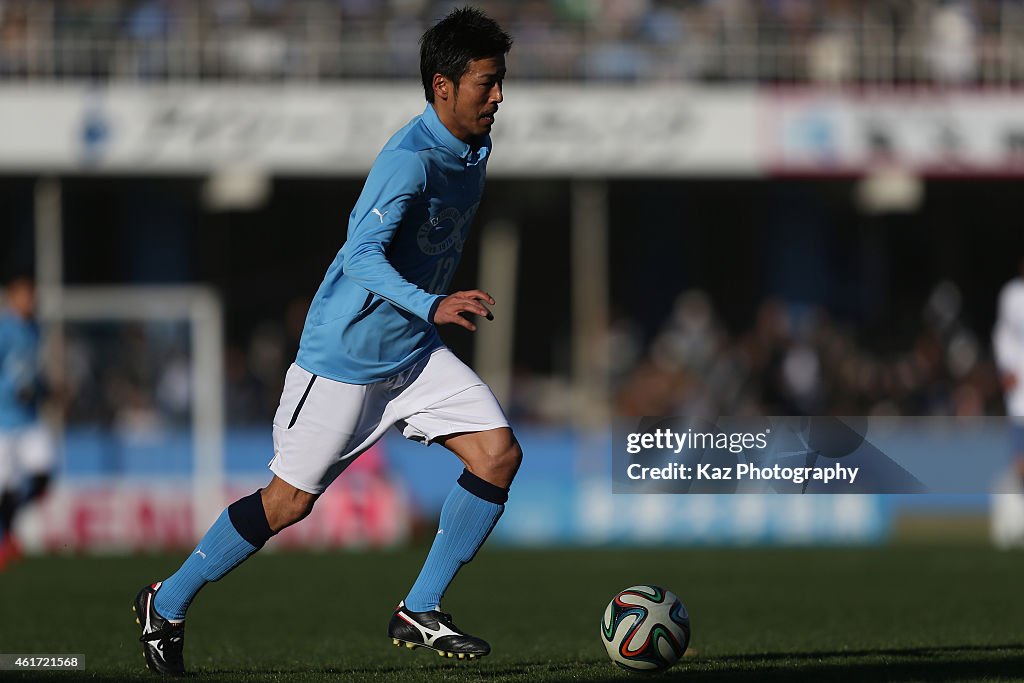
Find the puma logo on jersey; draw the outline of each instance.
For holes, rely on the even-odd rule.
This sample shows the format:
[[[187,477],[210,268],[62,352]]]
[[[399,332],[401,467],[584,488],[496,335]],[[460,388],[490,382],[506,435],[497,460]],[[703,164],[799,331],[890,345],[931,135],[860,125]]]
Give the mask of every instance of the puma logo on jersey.
[[[199,555],[205,560],[207,555],[200,550],[198,548],[194,554]]]
[[[381,223],[383,223],[384,217],[390,211],[386,211],[382,213],[376,208],[375,208],[370,212],[373,214],[377,215],[379,218]]]

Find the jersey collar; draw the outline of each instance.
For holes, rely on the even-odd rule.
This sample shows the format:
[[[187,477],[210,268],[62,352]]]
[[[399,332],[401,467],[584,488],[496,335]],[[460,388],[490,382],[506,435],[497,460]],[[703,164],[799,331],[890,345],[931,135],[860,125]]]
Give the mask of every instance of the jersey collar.
[[[441,121],[431,103],[427,103],[422,117],[428,128],[439,141],[454,154],[465,161],[470,165],[475,165],[487,157],[490,149],[490,138],[485,136],[480,146],[476,148],[454,136]]]

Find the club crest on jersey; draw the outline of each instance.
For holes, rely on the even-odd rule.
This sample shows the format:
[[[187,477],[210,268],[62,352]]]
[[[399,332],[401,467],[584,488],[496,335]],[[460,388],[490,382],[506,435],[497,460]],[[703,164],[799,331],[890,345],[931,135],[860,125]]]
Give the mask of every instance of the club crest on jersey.
[[[453,247],[458,251],[462,251],[464,242],[467,236],[469,227],[478,205],[474,204],[464,213],[453,207],[445,208],[424,222],[417,231],[417,243],[423,253],[432,256],[446,252]]]

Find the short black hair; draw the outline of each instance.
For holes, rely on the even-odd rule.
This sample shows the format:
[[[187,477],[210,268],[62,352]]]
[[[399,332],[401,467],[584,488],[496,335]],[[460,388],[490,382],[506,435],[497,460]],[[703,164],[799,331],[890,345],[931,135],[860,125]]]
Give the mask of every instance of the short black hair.
[[[2,288],[8,288],[20,282],[25,281],[34,285],[34,276],[31,269],[21,266],[15,266],[6,268],[2,275]]]
[[[454,10],[425,33],[420,40],[420,69],[426,102],[434,102],[433,83],[434,74],[439,73],[457,85],[463,74],[467,72],[470,61],[506,55],[512,47],[512,38],[492,19],[477,8],[465,7]]]

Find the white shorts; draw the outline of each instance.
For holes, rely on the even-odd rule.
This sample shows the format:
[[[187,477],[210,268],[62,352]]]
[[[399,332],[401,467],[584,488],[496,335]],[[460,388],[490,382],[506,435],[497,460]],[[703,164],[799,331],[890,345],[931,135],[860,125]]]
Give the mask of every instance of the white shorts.
[[[1016,418],[1015,422],[1021,422],[1024,417],[1024,387],[1019,382],[1024,380],[1024,377],[1018,375],[1018,385],[1012,390],[1005,393],[1005,407],[1007,415]]]
[[[287,483],[308,493],[319,494],[359,455],[372,446],[391,425],[397,427],[405,437],[428,445],[437,438],[451,434],[483,431],[510,426],[496,399],[483,381],[447,348],[441,347],[401,374],[384,381],[367,385],[349,384],[314,375],[294,364],[288,370],[280,404],[273,422],[274,456],[269,465],[272,472]]]
[[[50,473],[54,465],[54,451],[53,442],[49,432],[43,424],[37,423],[22,428],[0,431],[0,490],[19,487],[21,477],[45,474]]]

